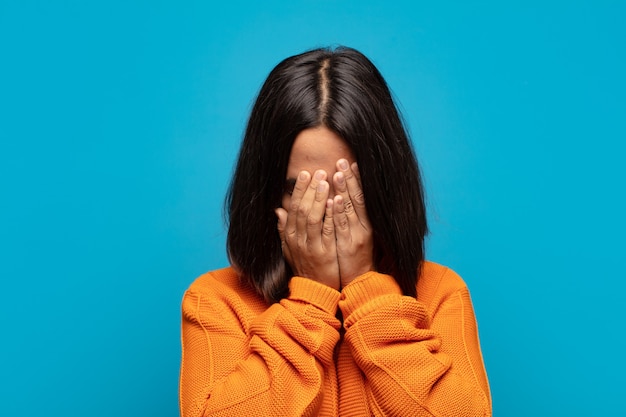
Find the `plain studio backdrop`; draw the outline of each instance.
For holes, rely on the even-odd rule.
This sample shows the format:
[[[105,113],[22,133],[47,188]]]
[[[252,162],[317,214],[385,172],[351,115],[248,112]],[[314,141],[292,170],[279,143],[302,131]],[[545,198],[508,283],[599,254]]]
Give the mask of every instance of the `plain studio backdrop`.
[[[361,50],[378,66],[394,92],[409,128],[425,177],[431,230],[427,249],[428,259],[453,267],[466,280],[472,292],[496,416],[606,416],[623,410],[626,341],[624,335],[625,245],[624,160],[626,148],[625,2],[470,2],[313,1],[299,2],[61,1],[1,0],[0,5],[0,355],[0,415],[101,416],[176,416],[180,343],[180,302],[184,290],[200,273],[227,265],[222,205],[252,100],[270,69],[285,57],[318,46],[344,44]]]

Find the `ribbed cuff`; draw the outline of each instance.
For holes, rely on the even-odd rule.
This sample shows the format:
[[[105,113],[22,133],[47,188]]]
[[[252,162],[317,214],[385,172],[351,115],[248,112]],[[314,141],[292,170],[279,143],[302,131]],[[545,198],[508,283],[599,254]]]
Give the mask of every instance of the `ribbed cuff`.
[[[289,299],[291,300],[302,301],[314,305],[320,309],[330,314],[335,315],[337,310],[338,303],[341,295],[338,291],[328,286],[308,278],[294,276],[289,283],[290,294]]]
[[[344,318],[348,318],[351,314],[359,308],[367,304],[388,303],[383,296],[388,295],[402,295],[402,291],[393,277],[389,275],[379,273],[374,271],[370,271],[356,278],[342,290],[339,305],[342,311]],[[370,307],[375,308],[372,304]]]

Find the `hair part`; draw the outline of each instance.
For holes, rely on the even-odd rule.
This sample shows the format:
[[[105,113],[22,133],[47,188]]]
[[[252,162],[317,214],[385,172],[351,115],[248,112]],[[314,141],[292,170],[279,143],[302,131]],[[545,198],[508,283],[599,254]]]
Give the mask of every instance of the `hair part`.
[[[319,74],[319,94],[320,98],[319,103],[319,125],[325,125],[327,114],[328,109],[329,93],[329,80],[328,75],[329,59],[324,59],[321,63],[318,74]]]
[[[373,64],[361,53],[351,48],[317,49],[285,59],[272,70],[260,90],[249,118],[232,181],[225,202],[228,225],[227,247],[229,259],[240,275],[269,303],[278,301],[288,295],[288,283],[293,273],[283,257],[274,209],[280,206],[291,148],[298,134],[305,129],[324,126],[338,134],[352,149],[359,167],[366,207],[373,229],[375,266],[377,271],[393,275],[405,295],[416,297],[417,280],[424,257],[424,239],[427,233],[424,193],[418,165],[407,133],[385,80]]]

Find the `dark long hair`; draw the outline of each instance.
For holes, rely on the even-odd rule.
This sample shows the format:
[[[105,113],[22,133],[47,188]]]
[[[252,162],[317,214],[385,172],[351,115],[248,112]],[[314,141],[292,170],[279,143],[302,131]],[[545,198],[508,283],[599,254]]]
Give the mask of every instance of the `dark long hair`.
[[[304,129],[324,126],[338,134],[351,148],[358,163],[367,211],[373,230],[376,271],[393,275],[405,295],[416,296],[416,284],[424,254],[424,240],[427,230],[423,188],[419,168],[406,131],[385,81],[374,65],[361,53],[351,48],[317,49],[285,59],[272,70],[259,93],[250,115],[235,171],[225,202],[229,222],[227,248],[230,260],[241,276],[268,302],[277,302],[288,294],[288,283],[293,273],[283,257],[274,209],[281,204],[291,149],[297,135]]]

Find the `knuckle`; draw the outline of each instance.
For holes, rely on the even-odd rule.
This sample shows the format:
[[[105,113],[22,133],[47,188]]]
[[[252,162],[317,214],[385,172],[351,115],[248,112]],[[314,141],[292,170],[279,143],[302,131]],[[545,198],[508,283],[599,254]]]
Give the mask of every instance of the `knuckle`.
[[[318,217],[309,215],[307,218],[307,225],[312,226],[319,225],[321,220]]]
[[[348,229],[348,219],[345,217],[343,217],[338,219],[338,228],[342,229],[343,230]]]
[[[356,204],[361,205],[361,206],[365,204],[364,192],[360,191],[356,193],[352,198]]]
[[[296,210],[297,210],[297,214],[301,216],[308,216],[309,210],[309,208],[303,205],[299,205]]]
[[[292,199],[292,200],[290,203],[290,210],[291,212],[295,212],[299,209],[300,205],[300,201],[298,200]]]

